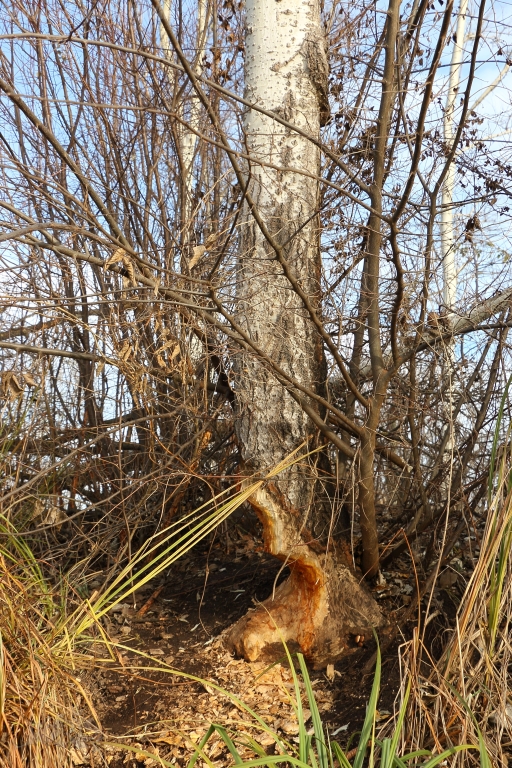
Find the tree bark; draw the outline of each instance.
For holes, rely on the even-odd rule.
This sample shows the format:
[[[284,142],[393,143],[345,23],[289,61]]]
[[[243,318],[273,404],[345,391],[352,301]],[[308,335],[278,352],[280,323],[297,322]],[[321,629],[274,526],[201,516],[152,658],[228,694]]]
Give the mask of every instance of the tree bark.
[[[276,364],[313,392],[323,393],[326,381],[326,367],[320,335],[287,276],[291,274],[320,314],[319,185],[310,178],[261,166],[258,160],[280,167],[296,167],[316,176],[320,174],[320,152],[313,142],[256,111],[248,110],[245,116],[246,145],[252,159],[248,177],[248,191],[258,210],[259,225],[247,206],[243,227],[237,289],[239,323]],[[264,526],[265,548],[289,566],[292,574],[265,603],[232,627],[227,644],[249,660],[283,653],[282,641],[298,647],[319,665],[338,656],[354,642],[350,635],[362,635],[381,622],[381,612],[352,572],[341,548],[332,542],[330,509],[319,493],[321,471],[319,458],[312,457],[307,465],[294,466],[250,500]],[[327,94],[328,66],[318,0],[247,0],[246,99],[273,111],[317,139],[328,109]],[[245,465],[256,472],[275,465],[306,440],[314,447],[314,430],[304,411],[258,358],[241,352],[237,366],[237,431]],[[318,412],[317,403],[308,404]]]

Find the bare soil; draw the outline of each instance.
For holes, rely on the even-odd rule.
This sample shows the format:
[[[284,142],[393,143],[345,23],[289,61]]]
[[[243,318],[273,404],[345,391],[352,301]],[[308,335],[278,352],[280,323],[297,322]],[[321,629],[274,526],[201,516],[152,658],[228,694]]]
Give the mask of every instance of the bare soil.
[[[240,535],[237,542],[218,540],[178,561],[162,579],[136,594],[133,603],[121,605],[112,613],[106,629],[121,648],[114,662],[88,675],[84,683],[91,694],[107,745],[84,756],[84,765],[139,766],[161,765],[156,755],[179,766],[185,765],[197,744],[212,722],[225,726],[234,733],[255,739],[266,751],[273,752],[275,743],[235,701],[219,691],[214,685],[238,697],[286,741],[297,742],[298,725],[292,704],[294,696],[292,674],[284,653],[281,662],[270,667],[262,663],[249,664],[228,654],[223,646],[222,633],[257,602],[265,599],[287,574],[279,562],[256,549],[253,535]],[[374,640],[354,638],[353,651],[330,669],[310,672],[316,698],[327,732],[344,746],[362,724],[374,674],[361,672],[375,651]],[[407,556],[396,562],[373,592],[391,619],[396,611],[409,603],[414,586],[414,574]],[[396,642],[384,653],[379,715],[384,722],[393,711],[400,680]],[[218,768],[233,763],[219,737],[211,737],[206,753]],[[457,594],[437,591],[440,617],[457,599]]]

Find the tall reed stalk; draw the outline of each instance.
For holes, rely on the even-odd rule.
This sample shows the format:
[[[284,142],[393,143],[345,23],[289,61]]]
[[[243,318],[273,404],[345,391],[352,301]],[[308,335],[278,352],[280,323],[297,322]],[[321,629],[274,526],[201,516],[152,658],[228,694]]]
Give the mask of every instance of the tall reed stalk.
[[[488,484],[487,518],[478,558],[457,612],[455,629],[440,660],[435,663],[421,646],[418,633],[406,649],[405,668],[417,681],[408,711],[409,738],[416,743],[441,745],[465,741],[485,744],[487,753],[496,765],[507,764],[503,746],[512,741],[512,707],[509,703],[510,692],[509,673],[512,662],[510,635],[512,615],[512,488],[510,426],[503,430],[503,418],[511,382],[509,378],[500,406],[494,435]],[[466,751],[457,758],[464,764],[474,760]],[[429,661],[431,672],[424,674],[425,659]]]

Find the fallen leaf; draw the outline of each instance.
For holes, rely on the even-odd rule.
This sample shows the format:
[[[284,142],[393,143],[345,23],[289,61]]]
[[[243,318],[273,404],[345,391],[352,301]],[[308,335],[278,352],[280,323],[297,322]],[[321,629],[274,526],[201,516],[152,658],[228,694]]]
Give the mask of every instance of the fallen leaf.
[[[155,743],[165,743],[172,746],[176,746],[182,744],[183,744],[183,737],[177,734],[170,733],[166,736],[158,739],[155,739]]]
[[[299,732],[299,726],[297,722],[289,721],[285,721],[281,723],[280,727],[283,732],[288,735],[297,735]]]
[[[275,740],[270,734],[264,733],[256,737],[255,740],[262,746],[269,746],[275,744]]]

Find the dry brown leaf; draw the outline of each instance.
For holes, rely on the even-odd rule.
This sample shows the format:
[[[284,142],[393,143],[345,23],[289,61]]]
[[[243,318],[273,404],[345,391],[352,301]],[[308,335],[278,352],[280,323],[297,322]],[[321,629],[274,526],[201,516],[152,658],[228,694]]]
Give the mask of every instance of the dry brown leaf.
[[[132,285],[132,286],[136,287],[137,283],[135,276],[135,272],[133,264],[131,260],[125,253],[122,260],[125,268],[127,272]]]
[[[205,245],[198,245],[193,247],[193,253],[192,257],[189,262],[189,268],[191,269],[197,264],[204,254],[206,250]]]
[[[26,384],[31,387],[36,387],[38,386],[36,381],[32,376],[30,373],[26,372],[23,373],[23,378]]]
[[[104,264],[104,271],[110,266],[122,260],[125,252],[123,248],[118,248],[106,261]]]
[[[212,233],[206,238],[205,242],[205,246],[206,250],[209,250],[216,242],[218,238],[219,234],[217,233]]]
[[[1,379],[0,390],[1,396],[7,399],[15,399],[19,397],[23,394],[23,389],[19,381],[13,371],[7,371],[2,374]]]
[[[80,754],[77,750],[72,747],[69,752],[69,756],[71,759],[73,765],[78,766],[86,765],[88,761],[84,755]]]
[[[67,515],[58,507],[53,505],[48,508],[47,513],[42,521],[42,525],[57,525],[59,526],[68,520]]]
[[[167,365],[166,362],[162,356],[157,352],[155,354],[157,362],[160,367],[165,370],[167,369]]]
[[[122,263],[128,274],[128,279],[123,276],[123,283],[124,287],[128,287],[130,285],[135,287],[137,283],[135,276],[135,271],[133,263],[131,259],[123,248],[118,248],[107,260],[104,264],[104,271],[113,264],[120,262]]]
[[[181,735],[170,733],[166,736],[161,738],[155,739],[155,743],[163,743],[167,744],[171,746],[177,746],[183,744],[183,738]]]
[[[288,735],[297,735],[299,732],[299,727],[298,723],[290,720],[281,723],[280,727],[283,732]]]
[[[131,355],[133,351],[133,350],[128,340],[125,340],[119,354],[120,359],[124,362],[126,362]]]

